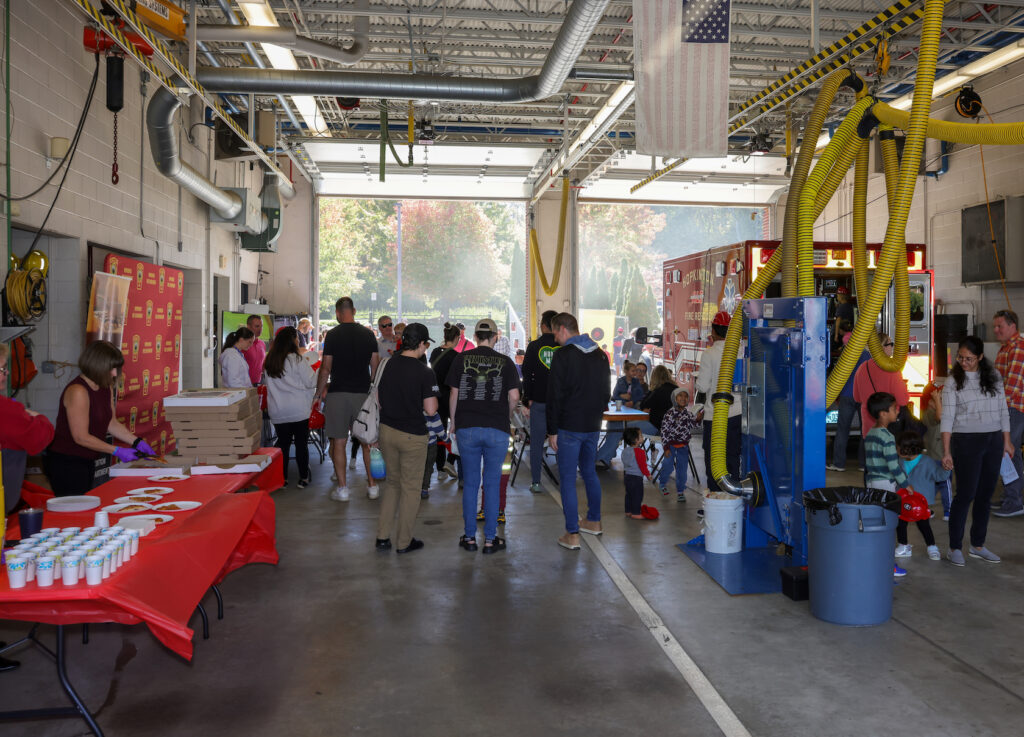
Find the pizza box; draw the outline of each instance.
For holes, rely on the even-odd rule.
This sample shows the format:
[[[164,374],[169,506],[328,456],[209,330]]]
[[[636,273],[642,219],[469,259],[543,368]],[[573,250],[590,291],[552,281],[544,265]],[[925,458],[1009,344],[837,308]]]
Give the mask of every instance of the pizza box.
[[[182,459],[172,456],[166,464],[154,459],[140,459],[126,463],[117,463],[110,467],[110,477],[148,477],[156,475],[189,475],[189,464]]]
[[[212,390],[189,390],[163,399],[165,416],[169,420],[197,419],[201,417],[219,420],[233,420],[246,418],[254,414],[261,414],[259,396],[254,388],[248,389]],[[210,401],[233,400],[228,403],[210,404],[189,404],[193,396],[207,396]]]
[[[225,407],[233,405],[246,399],[249,393],[256,394],[254,387],[253,389],[186,389],[174,395],[166,396],[163,400],[165,407]]]
[[[237,432],[247,436],[260,429],[263,421],[262,414],[258,412],[247,416],[231,420],[226,420],[203,415],[171,420],[176,437],[187,435],[210,434],[222,431]]]
[[[190,455],[195,454],[212,455],[249,454],[259,447],[260,433],[258,432],[243,439],[219,438],[206,441],[201,440],[176,438],[177,450],[183,455]]]
[[[196,458],[196,464],[191,467],[193,475],[259,473],[270,465],[272,458],[268,455],[253,454],[246,456],[204,456]]]

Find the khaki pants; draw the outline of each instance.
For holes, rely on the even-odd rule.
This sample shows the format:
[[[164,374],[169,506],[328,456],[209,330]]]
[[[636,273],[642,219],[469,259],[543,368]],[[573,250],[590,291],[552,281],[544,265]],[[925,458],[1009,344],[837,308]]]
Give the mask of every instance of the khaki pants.
[[[428,436],[408,434],[381,423],[379,445],[387,468],[387,476],[381,485],[381,504],[377,535],[378,539],[390,539],[397,509],[398,527],[395,545],[398,550],[407,547],[412,539],[412,529],[420,504],[420,494],[428,446]]]

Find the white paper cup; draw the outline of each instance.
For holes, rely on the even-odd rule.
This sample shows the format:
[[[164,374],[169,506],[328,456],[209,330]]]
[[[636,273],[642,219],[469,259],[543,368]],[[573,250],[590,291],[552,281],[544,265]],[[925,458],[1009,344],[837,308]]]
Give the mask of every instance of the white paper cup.
[[[109,526],[109,516],[107,512],[101,510],[94,513],[94,526],[102,528]]]
[[[97,585],[101,583],[103,579],[104,556],[98,553],[85,558],[85,572],[88,585]]]
[[[132,529],[128,531],[131,544],[131,553],[134,557],[138,552],[141,534],[141,531],[137,529]]]
[[[35,572],[36,562],[40,555],[33,550],[29,550],[18,555],[27,562],[26,573],[26,582],[32,582],[35,578]]]
[[[103,557],[102,577],[105,579],[109,577],[113,571],[113,552],[109,547],[105,546],[97,550],[97,554]]]
[[[9,585],[11,589],[21,588],[26,587],[28,567],[28,562],[24,557],[18,556],[10,555],[6,557],[6,565]]]
[[[43,587],[47,587],[52,586],[54,581],[55,567],[57,560],[52,556],[47,556],[37,560],[36,577],[38,586]]]
[[[107,531],[112,533],[115,535],[119,535],[127,532],[127,528],[123,527],[119,525],[112,525]]]
[[[66,527],[62,528],[62,532],[66,533],[70,533],[72,535],[77,535],[82,531],[82,527]]]
[[[62,558],[62,566],[61,570],[63,583],[69,586],[78,584],[80,576],[80,568],[83,563],[83,558],[73,555]]]
[[[132,558],[130,538],[127,532],[119,535],[115,539],[117,542],[122,555],[122,562],[126,562]]]
[[[94,525],[83,529],[82,532],[93,536],[99,532],[102,527]]]
[[[52,536],[61,532],[61,528],[57,527],[50,527],[48,528],[42,528],[40,532],[45,533],[49,536]]]

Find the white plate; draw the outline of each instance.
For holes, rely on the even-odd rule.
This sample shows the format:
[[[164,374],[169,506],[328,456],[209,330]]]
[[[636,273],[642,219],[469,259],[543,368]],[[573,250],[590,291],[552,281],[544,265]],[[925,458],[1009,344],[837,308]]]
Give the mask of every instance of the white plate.
[[[54,512],[78,512],[90,510],[100,506],[101,501],[98,497],[87,495],[77,495],[75,496],[54,497],[47,500],[47,510]]]
[[[122,518],[118,524],[122,526],[130,526],[125,523],[135,520],[142,521],[151,521],[158,525],[171,521],[173,517],[167,514],[141,514]]]
[[[130,495],[117,498],[114,501],[118,503],[148,503],[150,504],[162,501],[162,494],[132,494]]]
[[[166,474],[164,475],[152,476],[147,478],[146,480],[154,482],[172,482],[188,480],[191,476],[180,474]]]
[[[188,511],[200,507],[202,503],[195,501],[174,501],[170,502],[164,502],[152,505],[152,509],[158,512],[167,512]],[[167,509],[167,507],[172,505],[178,507],[175,509]]]
[[[140,487],[126,492],[127,496],[145,495],[154,494],[158,495],[171,493],[175,490],[171,487],[161,486],[149,486],[147,487]]]
[[[154,509],[151,505],[139,502],[133,502],[129,503],[124,503],[114,504],[103,507],[103,511],[110,513],[125,514]],[[138,507],[124,511],[126,507]]]

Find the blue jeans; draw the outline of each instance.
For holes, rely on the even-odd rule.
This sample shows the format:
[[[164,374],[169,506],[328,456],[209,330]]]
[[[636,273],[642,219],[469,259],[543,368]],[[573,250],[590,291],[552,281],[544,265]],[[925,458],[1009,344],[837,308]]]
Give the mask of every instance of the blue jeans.
[[[502,466],[507,452],[509,437],[508,433],[494,428],[470,427],[457,429],[456,435],[464,478],[462,501],[465,535],[472,538],[476,538],[476,504],[478,491],[481,487],[481,467],[482,463],[484,526],[485,540],[493,540],[497,532],[497,520]]]
[[[588,504],[587,521],[601,521],[601,486],[595,468],[595,458],[599,432],[575,432],[559,429],[557,436],[557,446],[556,457],[559,474],[559,486],[565,519],[566,532],[579,533],[578,501],[575,483],[577,468],[584,482]]]
[[[670,445],[665,445],[665,459],[659,472],[658,482],[660,487],[666,487],[674,467],[676,475],[676,485],[677,493],[682,494],[686,488],[688,477],[689,447],[685,446],[675,448]]]
[[[530,437],[530,460],[531,480],[532,484],[539,484],[541,480],[542,469],[544,454],[544,446],[546,438],[546,403],[530,402],[530,423],[529,427]]]
[[[618,446],[622,438],[622,432],[618,429],[609,429],[603,441],[596,454],[596,460],[610,464],[611,460],[615,457]],[[639,428],[644,435],[657,436],[660,432],[653,424],[645,420],[640,421],[635,421],[626,423],[624,428]],[[622,423],[613,423],[618,426]]]
[[[832,452],[832,464],[838,468],[845,469],[847,461],[847,451],[850,431],[853,419],[859,409],[859,403],[855,402],[852,397],[840,396],[838,400],[838,416]]]

